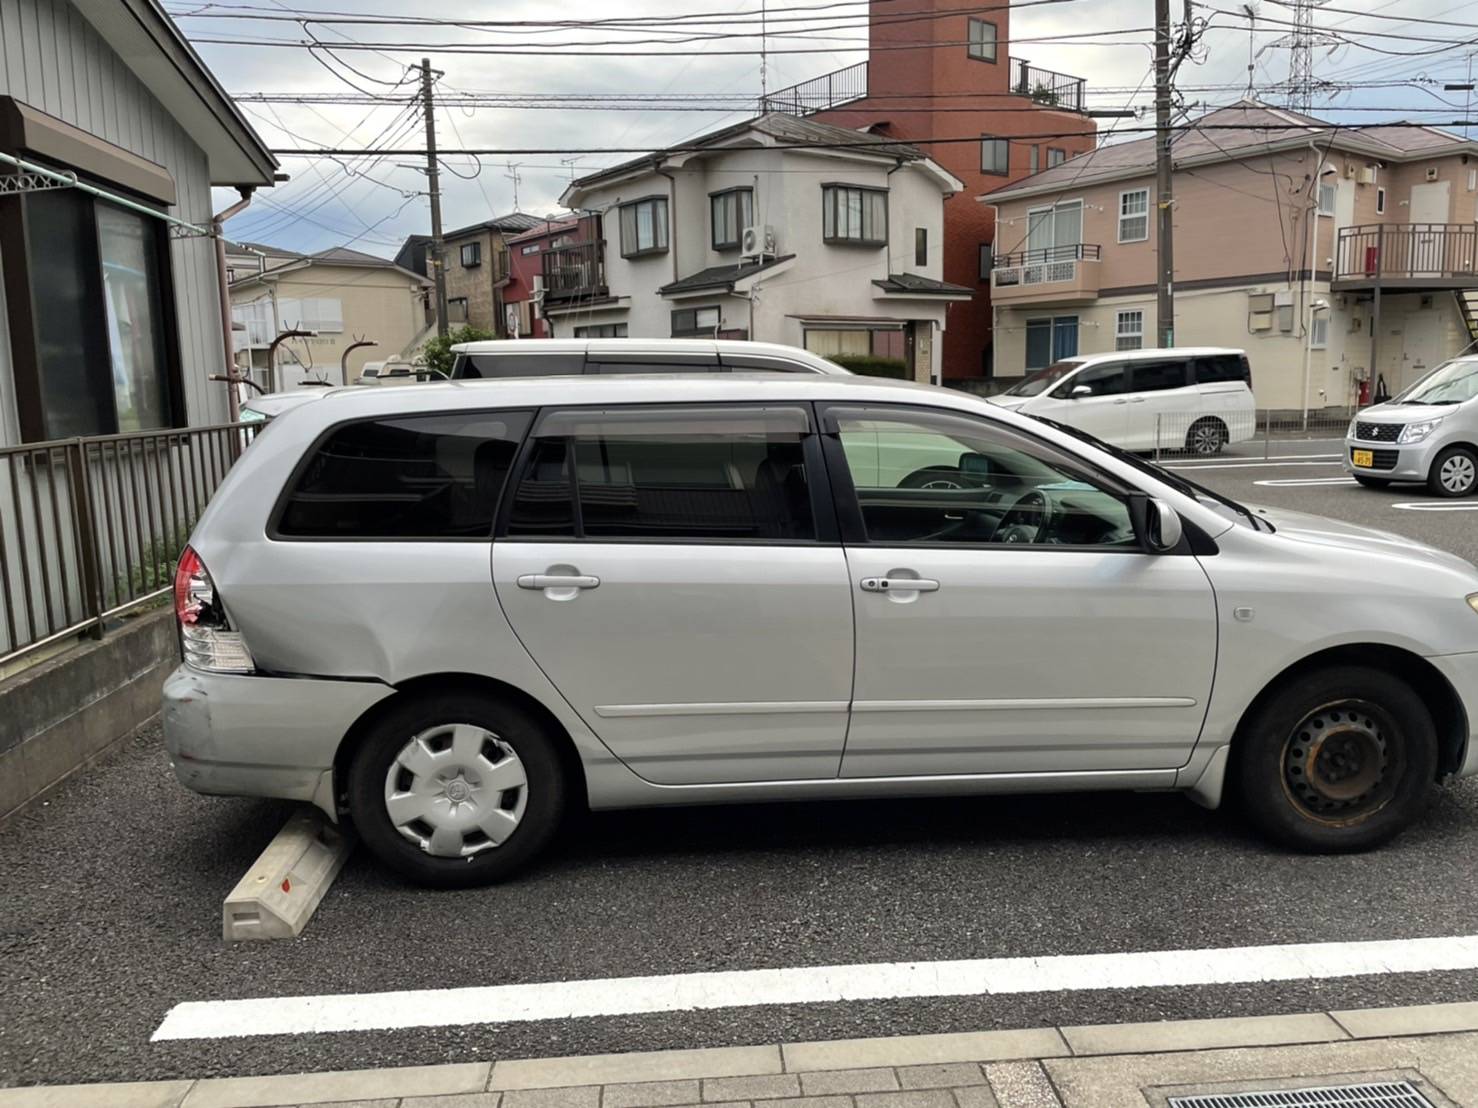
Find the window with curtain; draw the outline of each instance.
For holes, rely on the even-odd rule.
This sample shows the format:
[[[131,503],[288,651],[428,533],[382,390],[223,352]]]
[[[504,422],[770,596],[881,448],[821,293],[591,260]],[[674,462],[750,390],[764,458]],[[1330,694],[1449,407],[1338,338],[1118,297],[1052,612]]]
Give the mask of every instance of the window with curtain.
[[[713,249],[720,251],[739,249],[744,228],[753,225],[753,190],[749,188],[734,188],[715,193],[710,195],[711,222],[711,242]]]
[[[886,191],[872,188],[836,184],[823,186],[823,240],[829,243],[850,243],[864,245],[886,245],[888,235]]]
[[[1082,242],[1083,206],[1081,199],[1046,208],[1034,209],[1028,213],[1028,235],[1027,240],[1028,262],[1035,262],[1068,259],[1076,256],[1075,248]]]
[[[651,197],[621,205],[619,209],[620,219],[621,252],[623,257],[633,257],[664,252],[668,249],[668,201],[666,197]]]

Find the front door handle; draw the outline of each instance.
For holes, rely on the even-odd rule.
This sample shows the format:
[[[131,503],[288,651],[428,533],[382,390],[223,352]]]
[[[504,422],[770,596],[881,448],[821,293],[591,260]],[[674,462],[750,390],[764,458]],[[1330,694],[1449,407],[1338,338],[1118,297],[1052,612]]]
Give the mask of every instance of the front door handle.
[[[905,577],[868,577],[860,580],[860,586],[863,591],[879,593],[902,592],[908,591],[919,592],[932,592],[940,590],[940,582],[936,580]]]
[[[532,574],[519,576],[516,581],[519,588],[537,591],[548,589],[593,589],[600,585],[600,577],[585,575]]]

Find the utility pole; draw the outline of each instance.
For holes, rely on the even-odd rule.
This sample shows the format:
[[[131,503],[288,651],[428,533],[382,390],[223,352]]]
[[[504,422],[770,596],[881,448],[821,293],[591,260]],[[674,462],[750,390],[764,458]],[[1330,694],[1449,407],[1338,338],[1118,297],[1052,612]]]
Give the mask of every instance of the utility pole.
[[[1164,348],[1174,346],[1174,318],[1173,201],[1171,135],[1171,87],[1170,0],[1155,0],[1155,52],[1154,57],[1156,133],[1157,279],[1157,347]]]
[[[444,257],[445,251],[442,222],[436,142],[432,74],[429,58],[423,58],[421,64],[423,105],[425,117],[428,186],[430,203],[432,242],[429,262],[434,272],[437,326],[438,336],[445,337],[448,333],[448,313]]]

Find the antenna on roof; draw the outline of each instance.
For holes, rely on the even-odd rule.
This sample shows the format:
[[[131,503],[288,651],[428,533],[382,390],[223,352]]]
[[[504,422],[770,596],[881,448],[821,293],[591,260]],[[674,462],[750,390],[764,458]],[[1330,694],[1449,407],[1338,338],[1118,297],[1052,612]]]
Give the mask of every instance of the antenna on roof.
[[[763,112],[766,108],[765,102],[767,97],[767,7],[766,0],[760,0],[761,27],[760,44],[760,72],[761,94],[761,109]]]
[[[513,211],[516,213],[521,211],[519,200],[519,188],[521,177],[519,171],[518,164],[511,161],[506,163],[507,169],[505,176],[513,182]]]

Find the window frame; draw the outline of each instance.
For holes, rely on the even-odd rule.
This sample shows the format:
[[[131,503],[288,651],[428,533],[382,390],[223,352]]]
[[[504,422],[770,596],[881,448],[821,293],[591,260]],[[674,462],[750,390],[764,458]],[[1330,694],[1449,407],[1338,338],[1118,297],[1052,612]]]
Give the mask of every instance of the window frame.
[[[999,26],[995,21],[971,17],[967,23],[967,55],[970,59],[996,65],[999,58]],[[987,54],[984,36],[977,42],[976,27],[990,27],[989,49]]]
[[[1315,208],[1317,217],[1331,218],[1335,216],[1338,199],[1338,188],[1336,183],[1327,183],[1320,181],[1316,185]],[[1327,207],[1325,203],[1326,195],[1328,199]]]
[[[1062,148],[1049,146],[1047,149],[1047,169],[1054,168],[1069,159],[1067,149]]]
[[[1329,311],[1320,311],[1311,314],[1309,329],[1309,345],[1311,350],[1327,350],[1329,334]]]
[[[342,419],[323,429],[312,441],[295,463],[287,479],[278,491],[265,530],[267,541],[286,543],[492,543],[497,521],[503,510],[511,478],[522,461],[529,440],[540,413],[536,405],[512,408],[467,408],[420,411],[401,411]],[[494,507],[493,526],[485,536],[416,537],[406,536],[304,536],[283,534],[280,529],[281,518],[286,514],[293,493],[320,450],[334,434],[348,426],[380,422],[389,419],[428,419],[454,417],[469,418],[481,416],[527,416],[528,420],[517,442]]]
[[[1378,186],[1376,190],[1375,205],[1375,214],[1385,214],[1387,205],[1386,200],[1387,195],[1385,186]]]
[[[706,401],[686,403],[646,403],[587,405],[545,405],[536,411],[524,439],[512,461],[494,522],[492,542],[592,545],[804,547],[842,545],[827,467],[822,451],[817,405],[807,401],[779,401]],[[728,409],[747,411],[767,408],[787,408],[805,411],[809,430],[801,436],[802,456],[816,535],[811,539],[655,538],[648,536],[583,536],[579,510],[578,474],[571,475],[572,501],[575,508],[575,536],[508,535],[507,530],[515,492],[524,479],[530,457],[540,439],[537,432],[550,415],[581,412],[709,410]],[[566,466],[574,456],[574,451],[566,449]]]
[[[482,265],[482,244],[480,240],[473,240],[459,245],[459,259],[462,268],[467,269],[475,268]],[[471,251],[471,260],[469,261],[469,251]]]
[[[669,322],[670,338],[714,338],[716,334],[723,326],[724,319],[722,306],[713,304],[671,309]],[[697,318],[699,313],[710,311],[716,313],[716,319],[711,327],[699,327]],[[677,326],[678,317],[689,313],[693,314],[693,327],[679,330]]]
[[[979,277],[979,282],[983,284],[989,284],[994,266],[994,254],[993,243],[981,243],[978,245],[980,270]]]
[[[1145,309],[1141,308],[1116,310],[1115,317],[1115,352],[1144,349],[1144,335]],[[1125,316],[1138,316],[1138,328],[1134,331],[1124,331],[1123,326]],[[1137,344],[1133,346],[1119,346],[1120,341],[1127,338],[1137,339]]]
[[[1121,244],[1130,243],[1145,242],[1149,240],[1150,226],[1150,190],[1147,186],[1139,188],[1119,191],[1117,226],[1117,242]],[[1137,220],[1144,219],[1144,233],[1137,237],[1126,237],[1124,230],[1125,220]],[[1127,197],[1144,195],[1144,213],[1126,213],[1125,204]]]
[[[1022,440],[1032,449],[1054,454],[1072,463],[1101,490],[1126,503],[1131,494],[1143,491],[1078,454],[1019,427],[1004,425],[976,412],[939,409],[924,405],[883,402],[821,401],[816,404],[820,438],[830,485],[830,498],[835,508],[842,545],[871,547],[875,549],[1012,551],[1019,554],[1022,550],[1146,554],[1140,545],[1123,546],[1041,543],[1023,544],[980,542],[876,542],[868,539],[860,502],[846,458],[836,412],[865,412],[874,419],[923,417],[958,418],[973,421],[994,434]],[[1182,544],[1183,549],[1169,553],[1189,552],[1189,544]]]
[[[748,194],[750,226],[754,218],[754,187],[746,185],[725,188],[708,194],[709,206],[710,246],[715,252],[730,252],[742,249],[743,233],[746,221],[742,218],[743,201],[739,198],[740,194]],[[729,197],[734,197],[735,233],[733,239],[720,241],[718,237],[718,222],[715,217],[717,204],[726,201]]]
[[[822,241],[827,245],[868,247],[875,248],[888,246],[890,230],[889,189],[882,187],[833,181],[822,183]],[[869,194],[882,195],[883,226],[880,237],[860,237],[840,236],[836,234],[838,208],[833,200],[833,196],[844,191],[857,191],[863,195],[862,222],[864,230],[867,222],[868,200]],[[834,210],[831,221],[832,234],[827,234],[827,213],[829,204]]]
[[[980,171],[983,175],[996,176],[1009,176],[1010,170],[1010,154],[1011,142],[1009,138],[990,134],[982,134],[980,138]],[[986,162],[986,150],[988,145],[1003,152],[1000,161],[1001,168],[988,168]]]
[[[923,227],[915,227],[914,243],[915,265],[919,267],[928,267],[928,229]]]
[[[620,203],[617,207],[618,232],[621,256],[627,260],[667,253],[670,248],[670,200],[666,194],[653,194]],[[654,205],[653,229],[660,227],[660,243],[646,248],[636,247],[629,250],[626,238],[626,212],[631,209],[634,213],[643,205]],[[638,215],[632,214],[633,235],[639,236],[637,221]],[[661,218],[659,223],[656,217],[657,205],[660,205]]]

